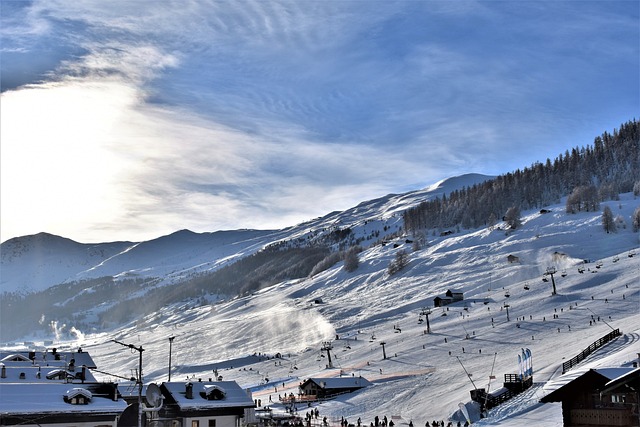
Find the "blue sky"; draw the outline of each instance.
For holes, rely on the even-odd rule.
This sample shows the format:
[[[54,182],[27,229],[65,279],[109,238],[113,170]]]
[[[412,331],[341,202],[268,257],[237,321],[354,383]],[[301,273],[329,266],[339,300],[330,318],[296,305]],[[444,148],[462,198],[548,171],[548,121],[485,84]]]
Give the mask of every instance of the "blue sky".
[[[552,158],[573,147],[591,144],[596,136],[638,116],[640,109],[640,1],[300,1],[69,1],[0,1],[1,107],[1,239],[45,231],[85,242],[150,239],[185,227],[198,232],[242,228],[280,228],[384,195],[421,188],[447,177],[473,172],[496,175]]]

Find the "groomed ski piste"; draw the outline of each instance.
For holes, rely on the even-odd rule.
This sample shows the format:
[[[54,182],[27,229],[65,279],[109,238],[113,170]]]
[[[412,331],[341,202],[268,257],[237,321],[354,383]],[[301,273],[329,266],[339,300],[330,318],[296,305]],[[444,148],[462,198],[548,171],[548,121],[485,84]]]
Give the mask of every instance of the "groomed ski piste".
[[[173,337],[171,380],[207,380],[216,374],[252,390],[253,398],[277,412],[286,411],[278,397],[298,393],[298,385],[307,378],[349,376],[361,376],[372,382],[372,386],[319,403],[297,405],[301,417],[313,407],[334,426],[344,418],[354,424],[359,417],[367,427],[376,417],[388,416],[399,427],[411,422],[418,427],[434,421],[464,421],[458,405],[464,402],[476,426],[562,426],[561,403],[541,404],[539,399],[591,368],[632,366],[640,352],[640,266],[639,233],[631,231],[631,214],[640,203],[632,194],[623,194],[619,201],[602,202],[626,223],[615,233],[604,233],[601,212],[565,213],[564,203],[549,207],[550,213],[523,212],[521,228],[508,232],[500,222],[494,229],[462,230],[446,236],[428,234],[429,244],[414,251],[407,235],[366,249],[359,254],[360,267],[353,273],[345,272],[341,263],[311,278],[285,282],[253,294],[210,305],[193,301],[177,304],[111,332],[79,334],[77,341],[56,343],[59,348],[80,346],[90,352],[97,364],[102,379],[118,381],[116,375],[129,376],[137,369],[138,357],[110,340],[130,343],[145,348],[143,363],[144,382],[159,382],[168,380],[169,337]],[[473,388],[500,389],[505,374],[519,374],[522,349],[529,349],[534,385],[529,389],[490,411],[485,419],[478,419],[469,395]],[[563,375],[561,365],[599,338],[618,328],[622,334]],[[436,309],[432,300],[451,289],[463,291],[465,300]],[[391,277],[386,270],[401,248],[409,253],[409,265]],[[553,267],[557,295],[552,295],[552,282],[546,273]],[[322,346],[331,344],[332,368]],[[430,312],[428,334],[425,309]],[[519,259],[508,263],[509,254]]]

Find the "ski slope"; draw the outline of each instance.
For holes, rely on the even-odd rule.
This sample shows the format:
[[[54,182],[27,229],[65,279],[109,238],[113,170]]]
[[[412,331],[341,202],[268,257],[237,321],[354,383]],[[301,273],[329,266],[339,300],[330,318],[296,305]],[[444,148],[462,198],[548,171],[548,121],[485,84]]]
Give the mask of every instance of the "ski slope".
[[[562,425],[560,404],[540,404],[539,399],[587,368],[631,366],[640,351],[640,270],[639,235],[631,230],[629,217],[640,202],[628,193],[618,201],[606,203],[629,224],[613,234],[603,232],[600,213],[565,214],[563,205],[550,207],[551,213],[523,212],[523,227],[513,232],[495,229],[469,230],[443,237],[430,235],[429,245],[414,252],[405,237],[365,249],[360,255],[360,267],[353,273],[344,272],[340,263],[312,278],[285,282],[247,296],[206,306],[190,302],[173,305],[112,332],[86,333],[73,342],[56,343],[59,348],[79,345],[91,352],[101,372],[129,376],[137,367],[137,355],[113,343],[112,339],[144,347],[144,377],[147,382],[167,381],[170,336],[176,336],[172,346],[172,381],[213,377],[215,373],[252,390],[254,399],[277,402],[279,394],[297,393],[299,383],[308,377],[364,376],[374,385],[318,405],[321,414],[337,424],[343,416],[353,423],[359,416],[367,426],[377,416],[394,417],[396,426],[423,426],[427,421],[456,419],[459,403],[469,403],[472,388],[500,389],[504,374],[518,373],[518,356],[525,347],[532,352],[534,387],[495,409],[473,425],[534,426],[547,427]],[[594,341],[618,327],[624,335],[597,351],[567,374],[562,376],[561,363],[577,354]],[[433,308],[433,297],[442,296],[449,289],[461,289],[465,300],[442,308]],[[391,277],[386,270],[400,248],[409,252],[409,266]],[[552,266],[558,294],[552,295],[552,282],[543,274]],[[333,368],[320,348],[330,341]],[[431,333],[427,332],[423,309],[430,308],[429,322]],[[508,263],[507,256],[516,255],[520,262]],[[270,404],[276,410],[283,410],[278,403]],[[388,358],[383,358],[382,341]],[[309,408],[300,407],[301,415]]]

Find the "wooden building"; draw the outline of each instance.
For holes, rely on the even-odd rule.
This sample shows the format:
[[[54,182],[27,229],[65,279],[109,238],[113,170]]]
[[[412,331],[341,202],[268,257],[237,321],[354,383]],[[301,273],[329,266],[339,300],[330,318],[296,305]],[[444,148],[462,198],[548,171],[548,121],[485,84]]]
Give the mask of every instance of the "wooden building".
[[[557,402],[562,402],[563,425],[575,427],[592,426],[609,426],[636,427],[640,426],[640,421],[638,413],[640,400],[639,394],[640,388],[640,368],[602,368],[588,370],[576,378],[560,387],[541,399],[542,403]]]
[[[450,304],[463,300],[464,298],[463,291],[454,289],[449,289],[445,294],[445,296],[443,297],[438,296],[434,298],[434,307],[443,307]]]
[[[305,398],[321,399],[333,397],[345,393],[353,392],[368,386],[372,384],[368,380],[362,377],[340,377],[336,378],[310,378],[301,383],[299,387],[301,396]]]

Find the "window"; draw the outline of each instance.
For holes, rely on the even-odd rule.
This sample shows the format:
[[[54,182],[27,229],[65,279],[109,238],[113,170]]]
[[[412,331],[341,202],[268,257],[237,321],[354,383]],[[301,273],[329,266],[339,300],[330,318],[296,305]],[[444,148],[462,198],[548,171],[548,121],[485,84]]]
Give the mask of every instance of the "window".
[[[208,427],[216,427],[216,420],[214,419],[210,419],[208,422]]]
[[[626,395],[624,394],[613,394],[612,393],[611,398],[612,403],[626,403]]]
[[[199,427],[199,421],[197,420],[193,420],[191,423],[191,427]]]

